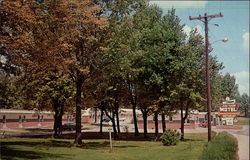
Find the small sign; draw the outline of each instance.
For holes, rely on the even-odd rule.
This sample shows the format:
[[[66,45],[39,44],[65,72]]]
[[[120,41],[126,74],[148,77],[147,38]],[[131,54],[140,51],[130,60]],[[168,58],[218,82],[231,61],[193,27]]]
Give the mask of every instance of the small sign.
[[[110,146],[110,152],[112,152],[112,136],[111,131],[112,133],[112,128],[108,128],[109,132],[109,136]]]

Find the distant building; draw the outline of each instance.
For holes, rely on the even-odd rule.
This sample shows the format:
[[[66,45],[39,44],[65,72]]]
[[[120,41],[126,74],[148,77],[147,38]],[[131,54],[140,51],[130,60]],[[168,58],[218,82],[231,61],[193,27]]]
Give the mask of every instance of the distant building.
[[[14,128],[39,127],[53,124],[54,120],[54,112],[48,111],[42,111],[30,110],[26,110],[6,109],[0,109],[0,128]],[[63,122],[75,121],[74,120],[73,114],[65,113],[62,118]]]

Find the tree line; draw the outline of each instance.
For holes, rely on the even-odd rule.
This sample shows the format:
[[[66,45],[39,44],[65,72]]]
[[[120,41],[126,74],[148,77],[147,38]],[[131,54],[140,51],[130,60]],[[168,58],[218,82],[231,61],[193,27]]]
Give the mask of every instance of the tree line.
[[[144,136],[147,137],[147,117],[153,114],[155,125],[155,134],[158,135],[158,116],[162,116],[162,127],[164,132],[166,128],[165,117],[181,111],[181,139],[184,139],[184,123],[190,111],[195,109],[204,110],[206,96],[204,80],[204,46],[203,37],[194,29],[188,34],[183,31],[184,25],[175,13],[175,9],[169,10],[167,14],[163,14],[162,10],[154,5],[149,5],[147,1],[141,0],[86,0],[82,1],[76,0],[15,0],[2,0],[0,4],[0,54],[1,58],[0,65],[0,104],[1,108],[8,108],[50,110],[54,112],[54,136],[59,137],[62,131],[62,116],[65,111],[75,113],[76,129],[75,144],[81,144],[83,137],[81,133],[81,109],[94,108],[101,110],[100,132],[102,132],[102,122],[104,114],[111,120],[115,139],[119,136],[120,131],[119,118],[119,109],[124,108],[131,108],[133,112],[133,120],[135,131],[135,135],[139,135],[137,121],[136,108],[142,112],[144,125]],[[220,72],[223,68],[223,64],[214,56],[210,55],[210,70],[212,89],[212,100],[213,108],[227,96],[234,98],[239,97],[238,87],[235,82],[235,78],[229,74],[223,76]]]

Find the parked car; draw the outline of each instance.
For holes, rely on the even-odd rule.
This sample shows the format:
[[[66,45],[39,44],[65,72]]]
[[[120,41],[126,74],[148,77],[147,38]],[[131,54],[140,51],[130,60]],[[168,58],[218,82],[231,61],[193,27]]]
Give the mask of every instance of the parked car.
[[[74,123],[66,123],[62,125],[62,129],[65,130],[75,130],[76,128],[76,124]]]
[[[204,128],[208,127],[208,122],[206,121],[204,121],[199,124],[200,127],[204,127]],[[214,124],[212,120],[211,122],[211,126],[215,125]]]

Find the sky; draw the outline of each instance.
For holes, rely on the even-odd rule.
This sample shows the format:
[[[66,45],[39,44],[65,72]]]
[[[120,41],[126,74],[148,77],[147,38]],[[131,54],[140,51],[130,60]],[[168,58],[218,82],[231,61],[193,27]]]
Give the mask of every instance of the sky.
[[[212,46],[213,50],[210,54],[217,56],[219,62],[222,62],[225,68],[221,71],[223,75],[226,73],[230,73],[230,75],[234,75],[236,79],[236,82],[239,86],[239,90],[241,94],[246,93],[249,95],[249,1],[150,1],[150,4],[156,4],[163,10],[163,14],[166,14],[168,10],[172,8],[172,7],[176,9],[176,15],[180,17],[182,25],[185,23],[184,32],[188,33],[192,28],[196,28],[204,36],[204,23],[198,20],[194,20],[190,21],[188,16],[196,17],[205,13],[210,15],[222,13],[224,17],[218,18],[214,18],[209,21],[209,40]],[[225,38],[228,38],[228,42],[224,43],[221,40]],[[213,24],[218,24],[218,26]]]

